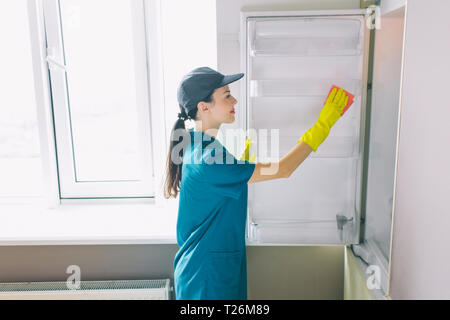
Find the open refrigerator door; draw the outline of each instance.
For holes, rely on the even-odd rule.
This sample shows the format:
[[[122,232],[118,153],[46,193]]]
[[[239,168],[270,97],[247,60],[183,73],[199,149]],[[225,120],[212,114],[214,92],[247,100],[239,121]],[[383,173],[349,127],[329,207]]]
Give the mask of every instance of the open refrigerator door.
[[[369,33],[365,24],[365,10],[333,11],[242,12],[241,39],[241,61],[247,77],[242,91],[246,105],[243,127],[247,129],[253,143],[249,154],[256,153],[258,162],[269,162],[278,161],[296,145],[297,141],[317,120],[331,86],[336,84],[355,95],[353,105],[335,125],[324,143],[304,161],[288,179],[278,179],[249,184],[249,196],[247,234],[247,242],[257,244],[352,244],[359,243],[362,174],[364,143]],[[259,153],[265,144],[268,151]]]

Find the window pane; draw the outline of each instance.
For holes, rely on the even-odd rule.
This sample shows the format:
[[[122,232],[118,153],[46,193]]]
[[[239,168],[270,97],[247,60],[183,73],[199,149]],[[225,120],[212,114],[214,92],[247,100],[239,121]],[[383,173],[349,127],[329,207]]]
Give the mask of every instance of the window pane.
[[[77,181],[116,180],[137,180],[142,175],[139,161],[138,124],[137,110],[145,101],[137,94],[138,90],[137,86],[143,86],[147,84],[136,81],[137,73],[145,69],[145,55],[135,49],[136,27],[134,23],[132,6],[133,0],[98,0],[94,1],[72,0],[60,1],[64,47],[67,70],[67,82],[71,128],[75,168]]]
[[[35,97],[33,82],[33,73],[31,61],[27,9],[25,0],[0,1],[0,30],[2,42],[9,44],[0,53],[0,179],[0,197],[31,196],[41,196],[43,188],[42,183],[42,172],[37,124]]]

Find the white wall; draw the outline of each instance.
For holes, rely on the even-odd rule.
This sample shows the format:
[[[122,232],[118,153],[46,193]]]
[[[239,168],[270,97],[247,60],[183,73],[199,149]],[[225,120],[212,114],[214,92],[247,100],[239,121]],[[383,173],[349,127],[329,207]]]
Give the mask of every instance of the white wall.
[[[450,117],[449,88],[450,60],[449,21],[450,2],[446,0],[432,0],[428,1],[410,0],[407,5],[405,49],[400,128],[398,151],[398,165],[396,177],[396,185],[391,265],[391,279],[390,294],[393,299],[450,299],[450,210],[449,206],[450,186],[450,138],[449,123]]]
[[[183,76],[196,67],[207,66],[214,69],[217,69],[216,50],[216,23],[214,14],[215,10],[215,2],[211,0],[163,0],[161,2],[162,42],[162,46],[164,77],[164,103],[166,118],[166,129],[167,141],[169,141],[171,131],[177,119],[177,115],[180,111],[177,99],[177,88]],[[194,123],[185,123],[191,125]]]

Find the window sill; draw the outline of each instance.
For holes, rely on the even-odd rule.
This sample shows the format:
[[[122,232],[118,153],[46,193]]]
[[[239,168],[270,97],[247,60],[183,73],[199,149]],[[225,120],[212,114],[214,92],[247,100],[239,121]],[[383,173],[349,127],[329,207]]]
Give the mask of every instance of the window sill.
[[[176,223],[178,207],[178,200],[172,200],[163,208],[150,203],[129,203],[118,200],[114,203],[65,203],[53,209],[37,206],[32,204],[0,205],[0,246],[27,245],[94,245],[117,244],[176,244]]]

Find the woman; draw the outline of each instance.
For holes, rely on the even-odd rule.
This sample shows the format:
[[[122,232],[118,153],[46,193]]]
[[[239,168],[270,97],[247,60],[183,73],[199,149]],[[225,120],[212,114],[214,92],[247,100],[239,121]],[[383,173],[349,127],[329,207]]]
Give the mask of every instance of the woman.
[[[177,227],[177,242],[180,247],[174,259],[174,277],[176,298],[188,300],[197,299],[247,299],[247,281],[245,235],[248,183],[288,177],[325,139],[334,123],[339,119],[348,99],[342,90],[333,89],[323,108],[316,124],[303,135],[296,146],[277,163],[253,163],[246,160],[239,161],[215,138],[222,123],[234,123],[234,105],[238,102],[230,93],[228,84],[243,78],[243,73],[226,76],[208,67],[199,67],[184,76],[178,88],[177,94],[181,112],[172,130],[169,154],[167,158],[167,172],[165,190],[166,197],[175,197],[180,193]],[[186,130],[184,121],[188,119],[195,120],[195,129]],[[267,170],[274,167],[278,170]]]

